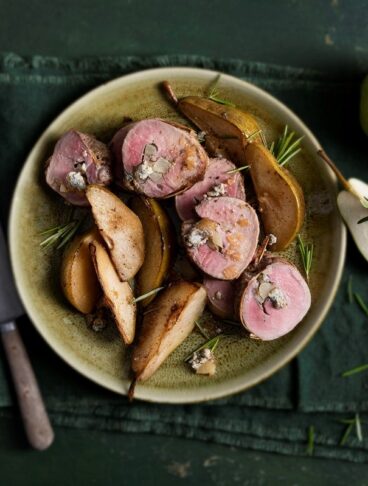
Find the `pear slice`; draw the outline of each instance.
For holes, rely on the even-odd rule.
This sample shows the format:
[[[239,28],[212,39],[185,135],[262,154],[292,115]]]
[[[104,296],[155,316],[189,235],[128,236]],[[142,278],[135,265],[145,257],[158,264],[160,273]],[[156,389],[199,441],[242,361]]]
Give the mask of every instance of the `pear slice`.
[[[136,284],[135,291],[136,295],[144,295],[152,290],[161,286],[167,275],[172,260],[173,238],[173,230],[169,219],[166,213],[157,201],[153,199],[144,197],[137,196],[132,199],[131,207],[142,223],[145,237],[145,260],[136,277],[135,284]],[[155,297],[155,294],[141,301],[143,307],[147,306]]]
[[[339,193],[337,200],[338,206],[341,214],[348,227],[357,246],[364,258],[368,261],[368,221],[361,221],[368,217],[368,208],[362,205],[361,201],[368,197],[368,184],[358,179],[352,178],[347,181],[353,188],[356,194],[360,195],[360,199],[358,198],[350,192],[344,190]]]
[[[106,304],[110,309],[114,317],[118,330],[126,344],[130,344],[134,341],[136,322],[136,306],[132,290],[128,282],[121,282],[108,253],[101,243],[95,241],[90,244],[90,250],[94,266],[100,283],[103,290]]]
[[[163,291],[159,295],[147,310],[144,317],[138,343],[132,354],[132,368],[135,375],[135,381],[144,381],[151,377],[168,356],[179,346],[192,331],[198,318],[203,312],[206,302],[206,291],[200,284],[180,281],[173,284]]]
[[[106,243],[113,263],[121,280],[126,281],[133,278],[143,264],[145,251],[143,227],[137,215],[132,211],[114,194],[110,190],[98,185],[89,185],[86,191],[86,195],[88,200],[91,205],[94,219],[102,237]]]
[[[290,172],[280,166],[274,157],[265,146],[257,143],[247,144],[245,151],[247,163],[250,167],[250,173],[259,204],[259,209],[264,228],[266,234],[271,234],[275,235],[277,239],[276,243],[272,246],[272,251],[279,251],[284,249],[293,241],[300,230],[304,220],[305,214],[305,205],[303,192],[299,184]]]
[[[70,303],[79,311],[85,314],[91,313],[96,306],[101,294],[101,290],[94,268],[89,249],[89,244],[96,240],[100,240],[100,236],[96,227],[81,235],[76,236],[66,249],[63,255],[61,270],[61,285],[65,296]]]
[[[179,100],[177,106],[180,111],[195,125],[206,134],[206,149],[213,155],[221,155],[241,166],[246,165],[246,161],[244,153],[244,148],[248,143],[247,138],[252,135],[251,141],[262,143],[260,132],[260,126],[253,116],[235,107],[220,104],[212,100],[196,96],[189,96]]]

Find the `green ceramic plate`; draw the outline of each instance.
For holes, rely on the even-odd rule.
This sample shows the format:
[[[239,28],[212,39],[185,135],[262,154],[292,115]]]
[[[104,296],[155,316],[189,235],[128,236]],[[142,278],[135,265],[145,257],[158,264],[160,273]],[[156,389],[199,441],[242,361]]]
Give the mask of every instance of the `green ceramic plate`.
[[[64,207],[59,198],[48,190],[43,181],[43,165],[57,139],[67,130],[73,128],[92,133],[107,142],[126,116],[135,119],[158,117],[183,121],[162,95],[158,87],[159,81],[169,79],[178,95],[203,94],[218,73],[210,71],[188,68],[161,68],[125,76],[103,85],[84,96],[68,108],[50,125],[37,142],[25,163],[15,191],[10,220],[10,239],[12,263],[18,288],[28,314],[39,332],[53,349],[76,370],[102,386],[125,395],[129,385],[129,353],[113,328],[97,334],[87,328],[83,318],[68,305],[61,292],[58,279],[60,258],[54,250],[40,249],[40,231],[62,220]],[[311,338],[322,322],[333,300],[341,276],[345,254],[346,234],[335,204],[336,194],[336,183],[332,174],[316,154],[319,144],[307,127],[285,106],[267,93],[250,84],[226,75],[221,75],[219,87],[223,96],[234,101],[238,106],[250,111],[257,117],[269,141],[278,136],[285,123],[304,137],[302,153],[293,160],[289,167],[301,184],[306,197],[307,217],[302,233],[305,239],[315,244],[315,255],[310,281],[312,296],[312,306],[305,320],[290,334],[273,342],[253,341],[236,332],[222,340],[217,349],[218,370],[214,378],[202,377],[191,374],[182,358],[204,341],[200,334],[194,333],[175,351],[150,380],[136,388],[136,397],[150,401],[180,403],[201,401],[220,397],[244,390],[267,378],[296,355]],[[299,264],[295,245],[287,251],[287,256]]]

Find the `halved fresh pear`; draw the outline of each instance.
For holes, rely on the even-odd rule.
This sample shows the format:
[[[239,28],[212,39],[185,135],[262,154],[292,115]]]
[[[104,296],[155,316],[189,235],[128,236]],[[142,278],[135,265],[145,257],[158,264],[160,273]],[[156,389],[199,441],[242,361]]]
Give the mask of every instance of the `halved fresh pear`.
[[[100,283],[103,290],[106,304],[110,309],[114,317],[118,329],[123,339],[126,344],[130,344],[134,341],[136,322],[136,306],[132,290],[128,282],[121,281],[106,249],[101,243],[95,241],[90,243],[90,250],[95,269]]]
[[[195,321],[199,318],[203,311],[206,303],[206,291],[200,284],[181,281],[173,284],[163,291],[159,295],[147,310],[144,317],[138,343],[132,354],[132,368],[135,375],[135,381],[143,381],[151,377],[168,356],[179,346],[192,331],[195,325]]]
[[[121,280],[126,281],[134,277],[143,264],[145,251],[143,227],[141,222],[135,213],[130,209],[114,194],[109,190],[104,187],[97,185],[89,185],[86,191],[86,195],[88,200],[91,205],[94,219],[102,237],[106,243],[113,263]]]
[[[303,223],[305,215],[305,205],[303,192],[299,184],[291,173],[279,165],[275,158],[265,146],[257,143],[247,144],[245,151],[247,163],[250,167],[250,173],[259,204],[260,213],[266,234],[272,234],[276,236],[277,241],[272,247],[272,251],[279,251],[287,247],[296,237]]]
[[[137,196],[132,199],[131,207],[142,223],[145,239],[145,257],[144,262],[136,276],[135,285],[136,283],[135,291],[137,296],[145,294],[156,288],[160,287],[167,275],[172,258],[173,240],[173,232],[170,221],[166,213],[157,201],[153,199],[144,197]],[[141,302],[144,307],[146,306],[154,299],[155,295],[152,295]]]
[[[179,100],[177,106],[180,111],[195,125],[206,134],[206,149],[213,155],[221,155],[240,165],[246,165],[244,153],[244,148],[248,142],[247,138],[251,136],[252,142],[262,142],[260,134],[260,127],[257,121],[252,115],[232,106],[223,105],[209,99],[196,96],[189,96]]]
[[[85,314],[91,313],[94,309],[98,301],[101,294],[101,290],[94,268],[89,249],[89,243],[100,240],[100,236],[96,227],[87,232],[74,238],[63,254],[61,269],[61,285],[65,296],[70,303],[79,311]]]

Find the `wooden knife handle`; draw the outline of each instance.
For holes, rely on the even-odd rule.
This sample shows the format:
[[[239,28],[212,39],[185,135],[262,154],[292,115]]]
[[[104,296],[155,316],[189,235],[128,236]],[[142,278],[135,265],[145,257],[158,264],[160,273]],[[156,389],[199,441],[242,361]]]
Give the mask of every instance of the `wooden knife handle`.
[[[11,322],[0,326],[0,332],[2,340],[12,376],[27,437],[32,447],[38,450],[43,450],[47,448],[52,444],[54,437],[54,433],[49,420],[41,394],[29,359],[18,330],[15,324]]]

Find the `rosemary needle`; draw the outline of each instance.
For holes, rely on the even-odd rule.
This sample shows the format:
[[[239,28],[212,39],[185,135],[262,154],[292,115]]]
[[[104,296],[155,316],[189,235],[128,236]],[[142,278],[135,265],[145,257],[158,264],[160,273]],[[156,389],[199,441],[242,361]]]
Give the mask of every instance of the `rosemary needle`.
[[[360,442],[363,441],[363,436],[361,423],[362,423],[360,419],[359,413],[356,413],[353,419],[343,419],[339,421],[340,423],[347,424],[347,426],[341,439],[340,444],[341,446],[345,444],[354,426],[355,426],[356,434],[357,437]]]
[[[364,364],[348,370],[342,373],[341,376],[344,377],[348,377],[355,374],[368,370],[368,364]]]
[[[237,167],[239,168],[232,169],[226,172],[228,174],[232,174],[245,170],[249,168],[249,165],[244,165],[246,166]]]
[[[357,437],[360,442],[363,440],[363,437],[361,423],[359,413],[356,413],[355,415],[355,419],[356,433]]]
[[[308,429],[308,443],[306,453],[311,456],[314,452],[315,431],[315,430],[314,426],[309,426]]]
[[[353,303],[354,298],[353,297],[353,279],[352,275],[350,275],[348,281],[347,290],[349,303]]]
[[[203,336],[205,339],[209,340],[210,338],[199,322],[200,321],[195,321],[195,324],[198,328],[200,332]]]
[[[354,424],[354,421],[353,423],[349,424],[346,428],[344,433],[340,441],[339,445],[342,446],[345,444],[353,428]]]
[[[219,95],[220,93],[218,89],[217,88],[221,75],[219,74],[215,79],[211,86],[208,96],[208,100],[209,99],[220,104],[225,105],[232,107],[233,107],[237,106],[232,102],[220,97]]]
[[[355,293],[354,292],[354,297],[358,304],[366,315],[368,316],[368,307],[359,294]]]
[[[163,287],[158,287],[144,294],[139,296],[136,298],[134,298],[134,302],[136,303],[141,301],[157,293],[163,289],[165,288]]]

